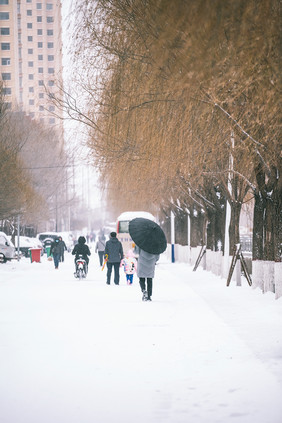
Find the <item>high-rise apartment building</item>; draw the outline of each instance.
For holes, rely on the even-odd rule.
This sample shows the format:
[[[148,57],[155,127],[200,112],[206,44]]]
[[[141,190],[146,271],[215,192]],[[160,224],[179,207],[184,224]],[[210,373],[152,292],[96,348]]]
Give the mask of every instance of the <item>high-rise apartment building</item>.
[[[61,0],[0,0],[0,88],[3,88],[4,101],[11,110],[23,112],[33,120],[41,123],[43,129],[52,129],[52,138],[55,142],[56,149],[53,153],[57,159],[63,156],[64,138],[62,112],[56,109],[54,104],[50,101],[50,97],[57,94],[62,83],[62,40],[61,17]],[[56,175],[56,186],[52,184],[52,190],[48,190],[49,184],[42,183],[40,194],[48,201],[49,213],[49,221],[42,220],[42,229],[55,230],[64,230],[69,228],[68,217],[69,212],[67,199],[68,195],[66,188],[67,171],[59,162],[56,169],[50,169],[51,173]],[[30,169],[31,174],[36,180],[41,182],[39,166]],[[50,161],[51,157],[45,157],[44,145],[38,145],[43,158]],[[21,112],[16,115],[21,117]],[[41,183],[37,183],[37,188]]]
[[[0,62],[1,76],[4,86],[4,99],[9,107],[17,107],[31,117],[45,124],[54,126],[63,134],[61,120],[54,116],[55,106],[50,103],[47,92],[56,93],[62,76],[62,41],[61,18],[61,0],[0,0]],[[61,113],[56,110],[57,114]]]

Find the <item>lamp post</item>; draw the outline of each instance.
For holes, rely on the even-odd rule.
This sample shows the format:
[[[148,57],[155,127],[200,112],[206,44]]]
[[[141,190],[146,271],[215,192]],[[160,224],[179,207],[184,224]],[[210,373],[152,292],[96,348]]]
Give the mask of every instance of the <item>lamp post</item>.
[[[20,216],[18,213],[17,220],[17,261],[21,260],[20,259]]]
[[[188,261],[190,264],[190,258],[191,236],[191,224],[190,213],[188,209],[187,211],[187,237],[188,253]]]

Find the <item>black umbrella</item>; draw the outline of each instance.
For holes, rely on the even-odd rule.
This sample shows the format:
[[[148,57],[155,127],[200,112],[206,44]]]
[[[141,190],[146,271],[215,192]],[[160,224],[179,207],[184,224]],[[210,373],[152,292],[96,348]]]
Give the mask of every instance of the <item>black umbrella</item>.
[[[164,233],[160,226],[155,222],[145,218],[135,218],[129,222],[129,233],[132,239],[138,247],[147,252],[153,254],[161,254],[166,250],[167,244],[166,238]]]

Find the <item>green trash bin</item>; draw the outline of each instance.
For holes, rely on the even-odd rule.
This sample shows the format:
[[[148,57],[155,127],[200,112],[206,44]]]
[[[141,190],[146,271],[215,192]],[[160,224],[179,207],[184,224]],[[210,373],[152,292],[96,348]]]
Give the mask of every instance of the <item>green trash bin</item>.
[[[47,255],[47,258],[50,257],[51,253],[50,255],[51,245],[49,245],[45,247]]]

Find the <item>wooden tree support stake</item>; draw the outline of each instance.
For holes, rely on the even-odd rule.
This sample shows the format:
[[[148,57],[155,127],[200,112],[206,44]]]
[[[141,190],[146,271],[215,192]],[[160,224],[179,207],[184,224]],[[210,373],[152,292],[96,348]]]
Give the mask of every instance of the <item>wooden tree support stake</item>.
[[[206,245],[203,245],[201,248],[199,255],[196,261],[195,265],[193,269],[193,271],[196,271],[201,261],[201,260],[206,252]]]
[[[229,286],[231,281],[232,276],[238,259],[239,261],[240,259],[242,269],[249,285],[250,285],[251,287],[252,283],[251,277],[247,269],[246,263],[241,250],[241,246],[242,245],[238,244],[234,247],[234,251],[230,268],[227,281],[227,286]]]

